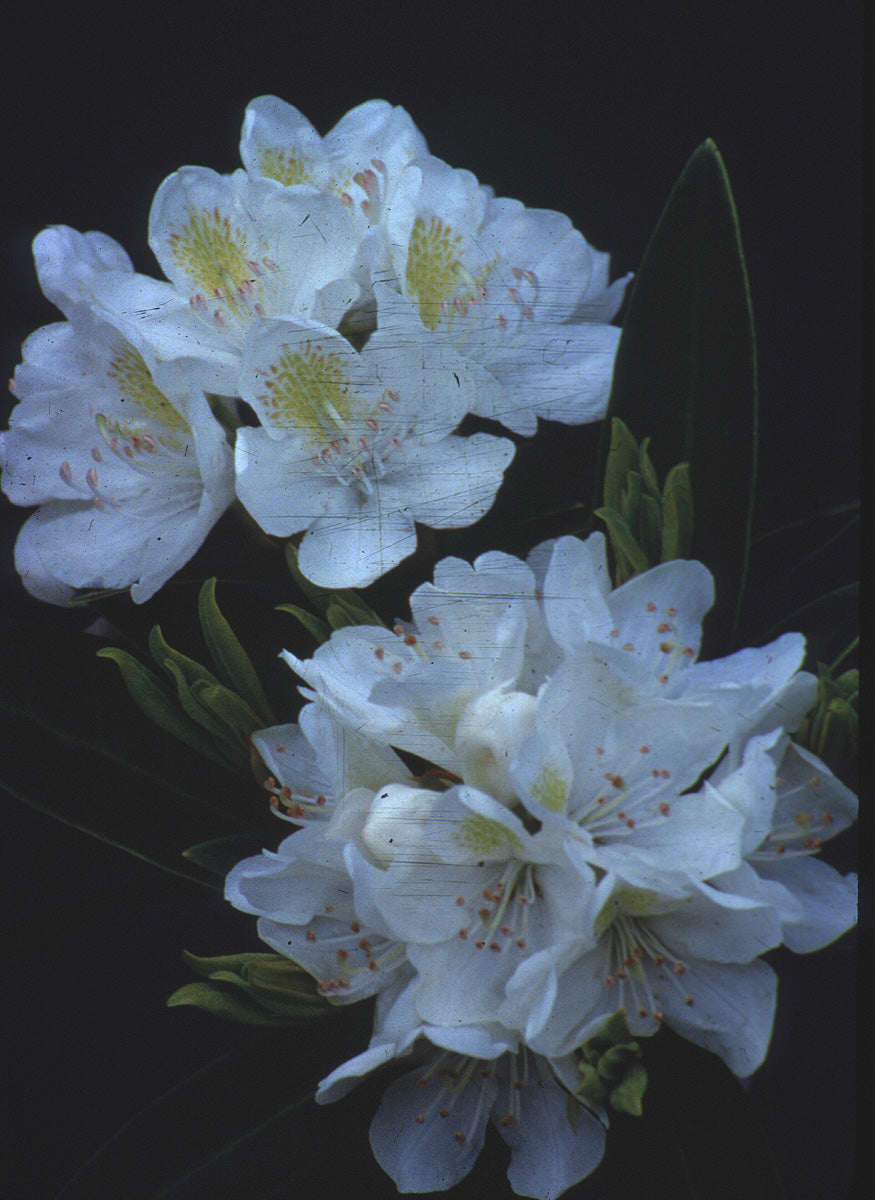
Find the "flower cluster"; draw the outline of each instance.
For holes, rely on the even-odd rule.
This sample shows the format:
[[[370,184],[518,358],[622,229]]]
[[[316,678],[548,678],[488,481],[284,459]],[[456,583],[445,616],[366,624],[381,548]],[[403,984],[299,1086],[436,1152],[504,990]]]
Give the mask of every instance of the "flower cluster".
[[[369,1071],[402,1058],[414,1068],[389,1086],[370,1130],[375,1156],[403,1192],[447,1188],[469,1172],[491,1120],[511,1148],[510,1183],[519,1194],[553,1198],[594,1169],[603,1153],[607,1114],[583,1086],[589,1045],[618,1011],[634,1037],[653,1035],[662,1023],[720,1056],[738,1076],[751,1075],[766,1055],[775,1008],[775,975],[760,955],[783,943],[796,952],[816,950],[846,931],[855,918],[855,883],[816,859],[821,842],[853,821],[857,799],[820,762],[789,739],[814,700],[815,679],[800,671],[805,642],[797,634],[711,662],[698,662],[702,620],[714,600],[711,575],[699,562],[671,560],[611,591],[602,535],[540,544],[526,562],[492,551],[471,564],[446,558],[410,599],[412,622],[340,629],[307,661],[285,656],[307,686],[299,724],[263,730],[252,738],[269,771],[273,808],[298,829],[273,850],[237,864],[227,879],[226,896],[238,908],[257,915],[260,938],[313,974],[322,993],[336,1005],[378,996],[371,1046],[322,1081],[317,1099],[334,1101]]]
[[[136,273],[124,250],[106,235],[55,227],[38,235],[33,248],[41,287],[67,319],[39,330],[26,342],[12,388],[20,401],[2,445],[3,488],[14,503],[40,506],[19,535],[15,561],[27,587],[38,598],[64,604],[79,588],[131,588],[134,600],[145,601],[190,558],[235,496],[267,533],[283,537],[305,530],[299,566],[313,581],[327,587],[366,586],[416,549],[415,521],[435,527],[464,527],[487,512],[515,451],[513,441],[483,433],[454,433],[466,413],[491,419],[524,436],[536,431],[538,417],[576,424],[603,417],[619,331],[608,324],[621,303],[626,280],[608,285],[608,256],[594,251],[565,216],[497,197],[472,176],[433,158],[405,110],[377,100],[360,105],[322,139],[296,109],[271,96],[248,105],[241,140],[242,168],[229,175],[186,165],[161,184],[150,211],[148,241],[167,279],[160,281]],[[242,403],[253,423],[241,427]]]

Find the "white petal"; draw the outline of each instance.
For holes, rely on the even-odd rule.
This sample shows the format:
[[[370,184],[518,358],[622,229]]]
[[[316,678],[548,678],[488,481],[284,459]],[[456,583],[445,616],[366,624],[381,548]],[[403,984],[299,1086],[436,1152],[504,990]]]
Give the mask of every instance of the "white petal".
[[[308,447],[296,438],[290,437],[282,441],[275,441],[263,429],[243,428],[237,431],[235,452],[236,489],[241,502],[265,532],[281,538],[306,528],[319,517],[332,510],[339,492],[344,490],[338,481],[321,473],[313,467]]]
[[[519,345],[489,359],[486,364],[503,388],[503,400],[486,412],[482,404],[475,410],[479,415],[496,420],[518,433],[530,432],[530,415],[534,414],[542,418],[567,424],[581,424],[601,419],[606,411],[620,331],[615,327],[605,324],[538,324]]]
[[[561,538],[554,545],[543,587],[544,612],[553,637],[565,651],[572,651],[588,641],[604,641],[609,637],[613,624],[607,601],[610,586],[604,536],[597,532],[584,541],[570,537]]]
[[[299,549],[298,565],[303,574],[319,586],[327,588],[365,588],[416,550],[416,534],[412,518],[404,514],[383,510],[375,505],[359,506],[357,498],[338,486],[339,495],[330,515],[320,516],[308,529]]]
[[[813,857],[800,857],[775,859],[769,863],[758,861],[757,868],[763,876],[778,883],[788,890],[797,901],[800,912],[797,919],[784,923],[783,939],[788,948],[797,953],[808,953],[828,945],[854,925],[857,919],[857,876],[852,874],[843,876],[827,864]]]
[[[107,235],[97,232],[82,234],[66,226],[54,226],[44,230],[34,239],[33,250],[35,263],[41,287],[45,295],[69,317],[74,306],[81,302],[90,302],[93,298],[93,286],[100,277],[109,272],[131,273],[134,269],[129,257],[120,245]]]
[[[761,961],[743,965],[696,962],[687,964],[687,972],[679,981],[663,968],[654,973],[653,991],[667,1022],[683,1037],[721,1056],[735,1075],[748,1077],[760,1066],[767,1052],[775,1011],[777,979],[771,968]],[[693,1005],[686,1004],[687,996],[693,999]]]
[[[486,434],[476,434],[466,437],[448,437],[438,443],[412,445],[401,470],[389,475],[380,487],[382,505],[389,511],[406,511],[418,522],[436,528],[462,528],[477,522],[492,506],[504,472],[514,456],[515,447],[511,441]]]
[[[400,1192],[423,1192],[448,1189],[458,1182],[470,1171],[482,1147],[488,1115],[495,1098],[496,1085],[493,1079],[483,1079],[476,1071],[465,1088],[451,1093],[442,1086],[436,1073],[431,1074],[421,1087],[422,1070],[404,1076],[387,1088],[370,1128],[370,1141],[375,1156],[383,1169],[391,1176]],[[441,1108],[449,1113],[445,1118],[438,1115]]]
[[[496,1117],[500,1101],[496,1105],[493,1120],[501,1135],[513,1150],[507,1176],[515,1193],[540,1200],[553,1200],[594,1171],[603,1157],[605,1145],[605,1129],[599,1120],[581,1105],[576,1108],[574,1124],[568,1118],[568,1093],[560,1086],[543,1060],[538,1060],[538,1070],[533,1070],[518,1092],[520,1109],[518,1121],[503,1125]]]

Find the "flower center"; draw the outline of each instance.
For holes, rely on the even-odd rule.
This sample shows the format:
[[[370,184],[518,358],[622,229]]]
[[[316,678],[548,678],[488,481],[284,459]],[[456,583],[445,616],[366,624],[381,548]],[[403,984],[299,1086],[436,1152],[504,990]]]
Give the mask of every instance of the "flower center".
[[[230,218],[216,206],[211,211],[188,206],[188,219],[181,230],[170,235],[169,243],[174,259],[189,281],[191,308],[200,316],[223,328],[231,326],[243,331],[256,316],[264,316],[272,275],[280,269],[273,260],[249,248],[246,234],[238,227],[232,227]]]
[[[295,148],[286,149],[275,147],[266,147],[259,151],[259,168],[262,175],[266,178],[274,180],[286,186],[315,183],[314,176],[310,173],[312,164],[304,156],[299,156]]]
[[[355,485],[369,495],[375,484],[386,472],[385,460],[401,449],[409,430],[396,411],[400,398],[397,392],[385,391],[374,404],[371,389],[361,390],[346,372],[342,358],[309,340],[301,349],[287,347],[267,369],[268,378],[264,382],[265,391],[257,397],[262,407],[263,422],[284,433],[292,426],[312,447],[311,461],[318,470],[333,476],[346,486]]]
[[[434,332],[442,322],[449,324],[454,315],[466,316],[470,307],[476,307],[485,295],[485,284],[495,264],[484,263],[474,275],[463,265],[461,251],[463,238],[437,217],[432,216],[428,222],[420,216],[415,219],[410,238],[406,275],[407,290],[416,298],[423,324]]]

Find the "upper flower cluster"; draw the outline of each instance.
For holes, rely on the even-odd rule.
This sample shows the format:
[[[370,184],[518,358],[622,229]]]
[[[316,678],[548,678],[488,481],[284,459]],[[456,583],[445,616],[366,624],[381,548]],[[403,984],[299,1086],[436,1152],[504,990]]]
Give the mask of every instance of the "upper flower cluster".
[[[592,250],[566,217],[505,199],[432,156],[407,113],[380,100],[360,105],[322,139],[297,110],[271,96],[248,105],[241,142],[243,168],[225,176],[202,167],[184,166],[161,185],[149,213],[149,242],[167,279],[161,281],[136,273],[124,251],[107,236],[57,227],[40,233],[33,246],[41,286],[68,320],[37,332],[26,344],[13,387],[20,400],[3,443],[4,491],[17,503],[43,505],[18,538],[17,563],[29,589],[42,598],[64,603],[75,588],[133,586],[134,599],[145,600],[192,555],[235,493],[265,530],[283,536],[306,530],[299,563],[307,575],[323,586],[365,586],[415,548],[414,521],[442,528],[470,525],[488,510],[515,449],[511,441],[484,434],[463,438],[453,432],[467,412],[489,417],[522,435],[535,432],[538,416],[576,424],[604,414],[619,331],[608,324],[621,303],[626,279],[608,286],[608,257]],[[237,401],[247,404],[259,424],[239,431],[232,451],[221,425],[236,425]]]
[[[755,1071],[767,1051],[775,1005],[775,976],[759,956],[782,942],[798,952],[818,949],[842,933],[855,919],[855,883],[813,858],[823,841],[853,820],[857,800],[822,764],[788,739],[814,699],[815,680],[799,670],[805,646],[798,634],[712,662],[697,662],[702,619],[714,600],[711,576],[699,562],[669,561],[611,592],[602,535],[544,543],[524,563],[501,553],[484,554],[472,565],[448,558],[411,598],[412,621],[393,628],[342,628],[307,661],[285,657],[308,686],[299,724],[266,730],[253,739],[270,772],[274,807],[301,830],[230,872],[225,893],[236,907],[258,915],[260,937],[314,974],[323,993],[338,1004],[378,994],[372,1045],[322,1082],[319,1099],[335,1099],[365,1072],[410,1054],[417,1068],[391,1085],[371,1129],[373,1151],[403,1191],[448,1187],[471,1169],[490,1117],[512,1149],[511,1184],[520,1194],[552,1198],[593,1169],[603,1152],[605,1113],[582,1107],[572,1122],[566,1105],[581,1086],[581,1050],[619,1009],[634,1036],[652,1035],[662,1023],[718,1054],[742,1077]]]

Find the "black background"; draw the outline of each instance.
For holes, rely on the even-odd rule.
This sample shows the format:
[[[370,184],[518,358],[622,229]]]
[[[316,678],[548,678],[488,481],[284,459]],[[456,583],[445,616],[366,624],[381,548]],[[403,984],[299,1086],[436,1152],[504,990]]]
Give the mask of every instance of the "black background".
[[[29,7],[6,44],[4,71],[7,96],[2,370],[11,376],[25,335],[58,317],[35,284],[29,242],[48,223],[103,230],[123,243],[140,271],[159,274],[145,242],[149,204],[161,179],[186,162],[232,171],[245,102],[274,92],[300,108],[323,133],[355,103],[378,95],[407,108],[437,155],[530,205],[566,211],[594,246],[611,250],[616,273],[634,269],[674,182],[697,143],[713,136],[726,161],[740,215],[757,323],[762,409],[761,470],[757,524],[761,533],[809,511],[854,499],[859,484],[860,5],[591,3],[569,6],[292,4],[240,7]],[[253,924],[215,898],[7,800],[3,846],[6,901],[7,1172],[9,1197],[52,1197],[75,1166],[143,1104],[240,1038],[242,1032],[194,1011],[164,1009],[164,997],[187,980],[180,948],[204,954],[256,947]],[[782,956],[778,1024],[770,1058],[752,1086],[789,1200],[850,1195],[853,1173],[853,968],[850,947],[844,944],[808,961]],[[752,632],[774,618],[856,575],[856,534],[851,529],[808,564],[809,533],[757,559],[748,619]],[[370,1086],[362,1101],[348,1100],[300,1128],[308,1151],[326,1154],[325,1178],[308,1174],[297,1195],[341,1194],[340,1160],[351,1192],[394,1193],[368,1156],[366,1121],[381,1088]],[[646,1161],[635,1164],[635,1137],[620,1130],[600,1172],[578,1190],[581,1197],[685,1195],[681,1176],[651,1175]],[[25,597],[11,566],[11,545],[22,516],[3,500],[3,604],[12,614],[82,627],[82,614],[48,612]],[[504,1195],[501,1149],[472,1178],[472,1195]],[[313,1077],[358,1047],[359,1033],[337,1035],[343,1051],[321,1050]],[[32,765],[41,788],[64,792],[49,755]],[[205,549],[205,573],[229,554],[221,524]],[[840,841],[826,858],[848,870],[848,845]],[[557,431],[546,430],[538,454],[549,456]],[[157,600],[142,617],[145,625],[165,615]],[[59,686],[76,690],[59,663]],[[136,1195],[137,1162],[131,1162],[131,1195]],[[533,450],[518,469],[541,462]]]

